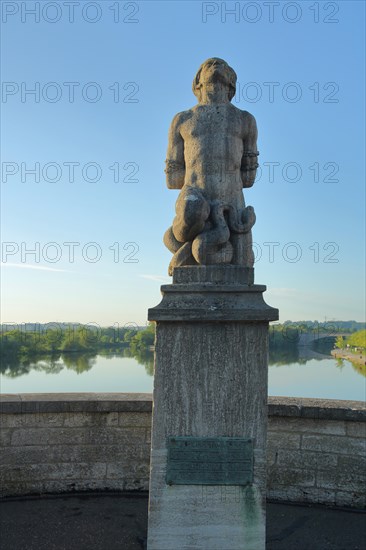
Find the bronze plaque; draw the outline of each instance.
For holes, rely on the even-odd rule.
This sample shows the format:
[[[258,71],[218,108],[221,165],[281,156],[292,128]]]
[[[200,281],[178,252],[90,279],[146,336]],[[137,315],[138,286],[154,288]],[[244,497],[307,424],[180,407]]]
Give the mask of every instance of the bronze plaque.
[[[185,485],[246,485],[253,482],[253,444],[251,439],[222,437],[214,438],[182,437],[168,437],[167,444],[168,451],[166,481],[170,485],[178,484]]]

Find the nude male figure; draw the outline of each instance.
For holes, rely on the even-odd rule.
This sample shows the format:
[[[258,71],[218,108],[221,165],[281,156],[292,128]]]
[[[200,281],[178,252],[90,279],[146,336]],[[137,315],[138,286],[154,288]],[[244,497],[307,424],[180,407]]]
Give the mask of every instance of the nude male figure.
[[[254,259],[252,249],[251,227],[256,222],[253,207],[245,207],[242,189],[253,186],[257,167],[257,131],[255,119],[250,113],[241,110],[230,104],[236,88],[236,75],[226,62],[218,58],[211,58],[202,64],[193,82],[193,91],[199,103],[191,109],[177,114],[174,118],[170,127],[166,166],[166,178],[168,189],[182,189],[176,204],[176,217],[164,237],[164,243],[174,255],[169,268],[170,275],[176,266],[187,265],[231,264],[253,267]]]

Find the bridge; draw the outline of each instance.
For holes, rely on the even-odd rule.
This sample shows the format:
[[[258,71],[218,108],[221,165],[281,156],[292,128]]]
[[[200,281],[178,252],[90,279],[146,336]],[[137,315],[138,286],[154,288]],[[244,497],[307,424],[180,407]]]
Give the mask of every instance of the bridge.
[[[308,346],[313,343],[319,340],[323,339],[332,342],[339,336],[348,337],[352,333],[342,332],[336,329],[336,327],[322,328],[322,327],[311,330],[305,331],[300,327],[289,325],[284,325],[281,332],[283,339],[288,341],[290,343],[297,343],[298,346]],[[269,335],[271,341],[271,331]],[[290,329],[287,332],[286,328]]]
[[[307,333],[299,333],[298,338],[298,346],[308,346],[313,343],[317,341],[322,339],[331,341],[335,340],[338,336],[346,337],[350,335],[350,333],[335,332],[327,331],[321,332],[323,331],[314,331]]]

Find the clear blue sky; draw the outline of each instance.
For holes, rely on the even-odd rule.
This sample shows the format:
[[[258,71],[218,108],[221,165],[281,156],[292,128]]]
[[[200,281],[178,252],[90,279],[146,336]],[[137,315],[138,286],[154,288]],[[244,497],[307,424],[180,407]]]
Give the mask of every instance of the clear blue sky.
[[[34,9],[35,2],[2,2],[2,183],[2,322],[30,322],[69,321],[105,324],[146,323],[147,309],[160,301],[160,283],[169,281],[167,268],[171,255],[162,242],[163,233],[172,222],[177,191],[166,189],[164,169],[168,127],[174,114],[196,104],[190,85],[201,62],[212,56],[224,58],[238,73],[238,92],[232,103],[257,117],[262,176],[245,194],[247,203],[254,207],[258,218],[253,233],[257,255],[256,282],[267,285],[266,301],[280,310],[280,319],[364,319],[364,231],[365,227],[364,196],[364,6],[363,1],[319,2],[203,2],[196,1],[78,2],[72,7],[62,2],[39,2],[39,19],[22,8]],[[25,170],[34,167],[39,166],[39,181]],[[76,163],[72,182],[70,163]],[[25,93],[33,87],[37,95]]]

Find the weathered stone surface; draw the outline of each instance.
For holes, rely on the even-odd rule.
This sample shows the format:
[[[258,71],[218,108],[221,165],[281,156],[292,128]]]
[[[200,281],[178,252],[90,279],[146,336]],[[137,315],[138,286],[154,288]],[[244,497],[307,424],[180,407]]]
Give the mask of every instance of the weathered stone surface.
[[[154,392],[154,411],[151,465],[148,549],[161,550],[179,547],[184,548],[220,549],[225,548],[264,548],[265,526],[265,470],[268,326],[266,322],[247,323],[233,322],[172,322],[157,322]],[[254,483],[237,489],[240,497],[238,502],[232,501],[224,505],[214,500],[209,507],[202,506],[202,487],[195,485],[178,485],[168,486],[166,482],[167,450],[167,437],[172,435],[199,437],[242,437],[254,439]],[[219,486],[211,486],[219,491]]]
[[[5,467],[0,465],[0,474],[5,482],[10,481],[16,482],[21,481],[26,481],[33,478],[39,478],[41,471],[45,479],[54,480],[58,480],[62,479],[67,480],[71,478],[84,479],[102,479],[106,477],[106,464],[102,463],[60,463],[58,464],[24,464],[21,466]]]
[[[12,431],[11,444],[15,446],[32,445],[47,445],[53,433],[59,434],[66,433],[60,429],[50,428],[43,426],[39,428],[17,428]]]
[[[281,397],[269,397],[269,416],[290,416],[297,417],[333,420],[346,420],[358,422],[366,422],[366,406],[365,402],[355,401],[303,398]]]
[[[139,481],[144,480],[144,483],[149,474],[149,464],[140,463],[136,462],[133,466],[131,463],[123,462],[115,462],[107,464],[107,477],[110,479],[138,479]]]
[[[287,472],[289,468],[297,467],[297,468],[311,471],[322,470],[336,469],[338,465],[338,457],[333,454],[320,453],[285,449],[278,448],[277,455],[277,463],[282,469],[282,470]],[[277,440],[277,446],[279,443]]]
[[[22,402],[34,402],[34,407],[38,411],[50,403],[54,404],[57,410],[43,412],[98,412],[102,409],[108,412],[118,411],[145,412],[152,412],[152,393],[55,393],[51,394],[0,394],[0,425],[8,415],[25,413],[26,417],[29,413],[22,410]],[[268,396],[268,417],[280,416],[285,417],[294,417],[315,418],[325,420],[346,420],[348,428],[354,422],[366,422],[366,404],[361,401],[333,400],[326,399]],[[173,278],[176,284],[184,281],[178,280],[180,270],[176,268],[177,279]],[[208,266],[202,266],[198,272],[207,270]],[[191,274],[182,270],[184,277]],[[230,281],[240,284],[239,280]],[[8,406],[14,403],[14,409]]]
[[[359,455],[355,454],[353,455],[349,455],[343,456],[345,455],[338,456],[338,468],[340,472],[348,472],[352,473],[356,475],[362,475],[366,478],[366,459],[366,455]],[[365,478],[365,483],[366,484],[366,479]],[[366,489],[366,485],[365,485],[365,489]]]
[[[223,59],[211,58],[204,62],[199,69],[193,83],[193,91],[199,102],[196,106],[175,116],[170,127],[166,166],[166,178],[168,189],[182,189],[176,203],[176,217],[164,236],[164,243],[174,255],[169,267],[170,275],[177,266],[192,265],[232,264],[252,268],[254,263],[251,229],[255,222],[254,208],[245,205],[242,189],[252,186],[255,180],[258,154],[256,121],[252,115],[233,106],[230,102],[235,93],[237,76],[235,72]]]
[[[286,470],[279,468],[272,468],[271,475],[268,480],[268,487],[270,490],[274,481],[276,486],[283,485],[293,487],[311,487],[315,485],[315,475],[314,471],[301,469],[289,468],[287,466]]]
[[[135,427],[146,428],[151,429],[151,413],[143,413],[137,414],[132,412],[130,413],[126,412],[124,413],[119,413],[118,425],[125,427]]]
[[[366,452],[366,441],[362,439],[349,437],[345,438],[340,436],[325,435],[321,434],[322,435],[303,435],[302,440],[302,448],[306,450],[312,450],[324,452],[332,452],[342,454],[348,454],[357,453],[361,454]]]
[[[152,408],[152,398],[151,394],[145,393],[55,393],[51,394],[0,394],[0,412],[7,414],[27,414],[33,412],[36,414],[42,413],[79,412],[112,412],[114,411],[151,412]]]
[[[296,418],[291,418],[271,417],[269,424],[269,430],[290,432],[294,430],[303,432],[304,433],[314,433],[319,434],[319,433],[339,435],[346,435],[346,423],[343,421],[334,421],[332,420],[328,421],[316,419]]]
[[[11,442],[13,431],[11,428],[5,428],[1,427],[0,430],[0,446],[5,447],[9,446]]]
[[[148,319],[156,321],[196,321],[200,323],[218,321],[268,322],[278,319],[278,310],[267,305],[263,298],[263,293],[267,288],[263,285],[245,284],[246,272],[242,273],[236,266],[217,266],[213,267],[201,266],[196,267],[186,266],[174,268],[173,285],[162,285],[161,290],[163,297],[161,303],[148,311]],[[205,330],[211,330],[212,325],[206,324]]]
[[[351,506],[355,508],[364,509],[366,508],[366,494],[362,489],[357,492],[345,491],[337,491],[335,498],[335,503],[334,501],[335,506],[344,507],[344,506],[348,507]]]
[[[173,284],[184,285],[198,283],[203,283],[209,285],[225,285],[226,287],[229,285],[250,285],[254,284],[254,268],[246,268],[242,266],[227,265],[225,266],[191,266],[187,269],[177,267],[174,271],[173,278]]]
[[[347,435],[351,436],[352,437],[359,437],[365,440],[366,438],[366,423],[362,423],[351,422],[347,423]]]
[[[363,472],[360,472],[358,476],[353,473],[354,472],[334,470],[336,471],[320,472],[318,474],[317,484],[319,488],[320,487],[330,489],[341,489],[345,487],[347,488],[347,491],[352,492],[360,493],[364,492],[365,476]]]
[[[274,489],[269,487],[268,491],[268,499],[272,501],[282,502],[305,503],[311,503],[335,505],[336,499],[336,495],[335,491],[324,489],[325,488],[311,487],[279,486]]]
[[[97,439],[87,444],[71,437],[74,429],[81,429],[89,434],[92,427],[85,423],[81,426],[65,427],[64,422],[73,412],[45,413],[8,413],[0,415],[1,437],[3,445],[0,449],[0,464],[7,470],[21,469],[24,464],[38,466],[26,469],[28,476],[16,481],[2,481],[1,495],[22,495],[34,493],[64,492],[76,490],[147,490],[149,481],[150,427],[151,413],[139,412],[142,401],[135,401],[136,411],[114,412],[115,405],[108,400],[112,410],[108,413],[104,411],[82,412],[92,417],[98,414],[103,420],[114,417],[114,423],[106,423],[105,428],[112,431],[116,428],[116,414],[120,419],[118,444],[107,444]],[[269,420],[270,435],[267,446],[268,477],[272,481],[266,495],[273,500],[327,504],[360,508],[365,506],[366,464],[363,442],[364,425],[359,414],[364,410],[364,403],[353,401],[351,409],[348,402],[318,400],[324,418],[320,418],[316,411],[317,400],[269,397]],[[48,466],[68,463],[106,464],[107,471],[104,479],[71,478],[49,479],[52,472]],[[230,486],[213,487],[206,486],[196,500],[210,507],[210,501],[223,504],[239,502],[243,495],[238,487]],[[299,448],[301,437],[312,435],[320,440],[325,437],[329,446],[329,434],[325,433],[334,422],[335,428],[344,422],[346,426],[346,434],[332,439],[332,448],[327,452],[321,451],[321,444],[314,450]],[[294,486],[292,470],[299,470],[316,475],[316,485],[312,487]],[[31,441],[18,439],[18,445],[11,445],[11,434],[19,427],[25,430],[42,430],[41,442],[36,436]],[[49,443],[45,434],[48,429],[52,430],[53,438],[55,430],[62,429],[72,433],[65,444]],[[72,407],[72,400],[89,408],[91,401],[71,393],[68,400]],[[299,414],[304,408],[311,409],[314,418],[305,418]],[[348,437],[361,443],[360,449],[348,445]],[[255,455],[258,472],[263,470],[263,462]],[[235,417],[234,407],[227,401],[228,413]],[[151,395],[147,394],[144,407],[151,407]],[[333,413],[336,409],[338,418],[343,409],[343,418],[334,421]],[[82,419],[78,406],[75,418]],[[13,403],[22,401],[20,396],[17,400],[9,399]],[[357,480],[356,484],[349,483],[349,478]],[[133,401],[132,393],[128,399],[130,405]],[[57,404],[57,393],[52,401]],[[145,429],[134,432],[138,426]],[[294,403],[301,403],[301,407],[296,407]],[[318,482],[328,487],[317,486]],[[117,475],[118,471],[121,477],[108,477]],[[278,416],[281,409],[283,417]],[[119,399],[117,405],[122,405]],[[276,408],[272,409],[272,402]],[[63,473],[66,467],[62,466]]]
[[[103,426],[107,424],[107,417],[109,413],[89,413],[75,412],[71,414],[69,413],[65,415],[64,426],[67,427],[95,426]]]
[[[276,444],[278,448],[295,449],[299,449],[300,447],[301,435],[298,433],[289,433],[272,431],[270,430],[267,437],[269,445]]]

